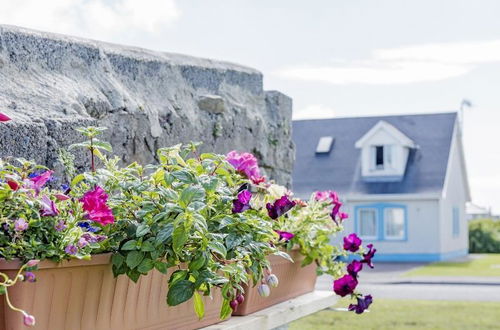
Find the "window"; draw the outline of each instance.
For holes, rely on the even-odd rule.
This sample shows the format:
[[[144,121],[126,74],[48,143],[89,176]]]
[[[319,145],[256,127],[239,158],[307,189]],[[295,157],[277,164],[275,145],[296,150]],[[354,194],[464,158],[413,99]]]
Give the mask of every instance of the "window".
[[[319,139],[318,144],[316,149],[316,153],[329,153],[331,149],[333,141],[334,140],[332,136],[324,136]]]
[[[360,236],[365,237],[377,238],[377,228],[376,209],[360,209],[359,216],[359,232]]]
[[[362,205],[355,207],[355,230],[358,234],[361,237],[368,240],[377,240],[398,241],[407,240],[407,220],[408,222],[406,205],[387,203],[373,203],[375,204]]]
[[[384,209],[384,237],[387,239],[404,239],[405,235],[405,213],[403,208],[395,207],[388,207]]]
[[[453,207],[452,214],[452,236],[454,237],[458,237],[460,233],[460,223],[459,208],[457,207]]]
[[[383,169],[384,165],[384,147],[382,146],[375,146],[375,168],[378,169]]]

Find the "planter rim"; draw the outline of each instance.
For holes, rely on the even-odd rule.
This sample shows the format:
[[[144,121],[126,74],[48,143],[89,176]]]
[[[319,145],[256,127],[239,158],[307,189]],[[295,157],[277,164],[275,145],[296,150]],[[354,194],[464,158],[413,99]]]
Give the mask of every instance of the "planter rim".
[[[77,267],[86,266],[93,266],[110,264],[112,252],[92,255],[90,260],[77,259],[63,260],[60,262],[56,262],[49,260],[42,260],[38,265],[38,269],[63,268]],[[19,259],[7,260],[0,258],[0,270],[18,270],[22,265]]]

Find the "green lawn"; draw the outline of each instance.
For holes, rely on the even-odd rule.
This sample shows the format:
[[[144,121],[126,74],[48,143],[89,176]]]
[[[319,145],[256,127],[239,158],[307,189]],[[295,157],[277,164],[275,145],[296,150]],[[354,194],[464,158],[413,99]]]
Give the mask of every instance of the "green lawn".
[[[459,302],[437,301],[374,299],[369,313],[358,315],[352,312],[339,312],[328,310],[322,311],[291,323],[289,327],[290,330],[312,330],[331,329],[336,330],[351,329],[389,329],[393,330],[406,329],[472,329],[476,330],[491,329],[500,329],[500,303],[480,302]],[[349,301],[342,301],[342,307],[348,306]]]
[[[405,274],[405,276],[493,276],[500,277],[500,254],[485,254],[480,258],[465,262],[443,262],[433,263],[413,270]]]

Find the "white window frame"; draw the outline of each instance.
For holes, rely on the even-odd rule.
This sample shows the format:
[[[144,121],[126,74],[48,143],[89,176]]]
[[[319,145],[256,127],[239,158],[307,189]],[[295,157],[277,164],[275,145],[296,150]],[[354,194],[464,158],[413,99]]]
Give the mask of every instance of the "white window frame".
[[[358,231],[361,238],[371,240],[377,240],[379,235],[378,231],[379,225],[379,219],[378,210],[377,208],[367,207],[362,207],[358,208],[358,215],[357,219],[358,219],[357,227],[357,231]],[[375,234],[376,235],[372,236],[363,235],[361,232],[362,224],[361,226],[362,221],[361,212],[364,211],[368,211],[373,211],[375,216]]]
[[[406,212],[405,208],[396,206],[387,206],[389,207],[384,207],[383,212],[383,239],[386,240],[405,240],[406,236],[406,220],[407,222],[406,216]],[[387,234],[388,222],[388,215],[387,217],[388,210],[392,210],[390,209],[398,209],[402,211],[403,219],[402,225],[403,227],[402,236],[390,236]]]

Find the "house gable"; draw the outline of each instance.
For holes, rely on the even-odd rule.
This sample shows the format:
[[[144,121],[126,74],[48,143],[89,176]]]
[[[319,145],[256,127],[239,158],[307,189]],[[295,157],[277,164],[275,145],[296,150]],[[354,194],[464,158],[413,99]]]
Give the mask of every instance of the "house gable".
[[[361,174],[364,181],[369,182],[396,182],[401,181],[405,173],[410,149],[415,147],[415,142],[395,127],[385,121],[381,120],[355,143],[355,147],[361,151]]]

